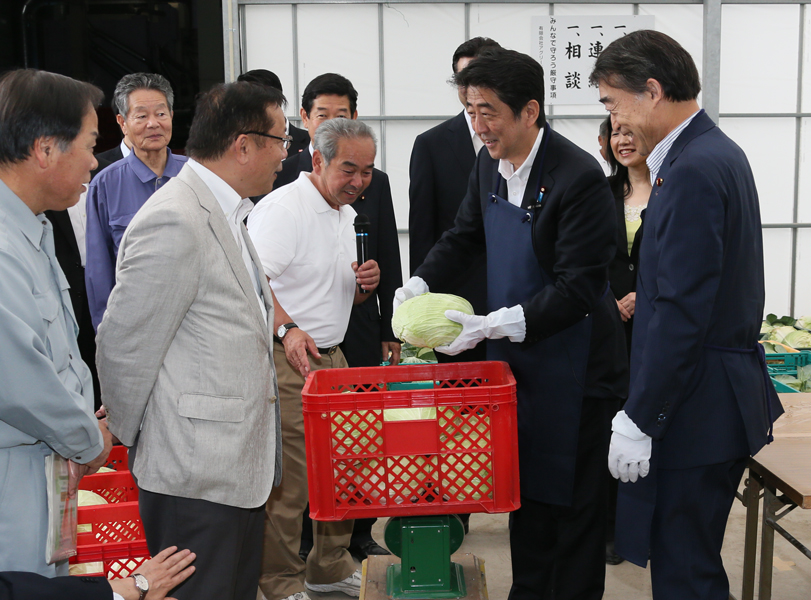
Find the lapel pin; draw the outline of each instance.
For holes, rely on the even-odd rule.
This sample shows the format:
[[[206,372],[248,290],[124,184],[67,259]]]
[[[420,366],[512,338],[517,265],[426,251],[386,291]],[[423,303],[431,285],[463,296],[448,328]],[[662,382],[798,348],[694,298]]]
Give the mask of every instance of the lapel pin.
[[[656,184],[659,188],[660,187],[663,185],[663,178],[657,178],[656,180]]]

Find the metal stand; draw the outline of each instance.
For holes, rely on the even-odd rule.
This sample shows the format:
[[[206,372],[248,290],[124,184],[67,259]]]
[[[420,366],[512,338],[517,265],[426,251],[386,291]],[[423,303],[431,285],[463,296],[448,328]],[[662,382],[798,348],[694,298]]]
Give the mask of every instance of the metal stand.
[[[466,596],[465,579],[462,566],[451,561],[450,556],[460,547],[464,537],[464,527],[456,515],[414,517],[394,517],[389,520],[385,528],[385,540],[388,547],[395,555],[401,558],[401,564],[391,564],[387,570],[387,594],[394,599],[437,599],[458,598]]]

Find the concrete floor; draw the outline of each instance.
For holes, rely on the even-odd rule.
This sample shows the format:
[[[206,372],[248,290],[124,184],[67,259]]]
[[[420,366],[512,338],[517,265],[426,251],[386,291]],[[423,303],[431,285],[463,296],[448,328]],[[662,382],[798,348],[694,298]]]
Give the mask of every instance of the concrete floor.
[[[509,546],[506,514],[499,515],[473,514],[470,521],[470,532],[459,551],[472,553],[485,560],[487,583],[490,600],[506,600],[511,583]],[[811,562],[779,535],[775,535],[773,590],[772,597],[776,600],[811,600]],[[649,600],[651,596],[649,571],[627,563],[616,566],[607,566],[606,582],[604,600]],[[728,524],[723,553],[733,595],[740,599],[741,591],[745,509],[737,500],[733,507]],[[811,510],[796,509],[780,520],[780,524],[799,540],[811,547]],[[342,594],[324,594],[310,593],[312,600],[345,600],[349,597]],[[382,544],[384,520],[379,518],[373,531],[377,541]]]

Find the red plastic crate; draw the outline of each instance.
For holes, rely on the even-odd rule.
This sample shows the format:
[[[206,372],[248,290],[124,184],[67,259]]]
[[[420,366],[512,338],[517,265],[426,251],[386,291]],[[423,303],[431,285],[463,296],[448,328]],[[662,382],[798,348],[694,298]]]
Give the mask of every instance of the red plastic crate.
[[[138,489],[129,471],[118,471],[109,473],[99,473],[83,477],[79,484],[79,489],[94,492],[102,497],[109,503],[132,502],[138,500]]]
[[[106,467],[111,468],[117,471],[129,471],[128,458],[128,447],[121,445],[114,445],[112,448],[107,460]]]
[[[312,519],[327,521],[372,517],[429,515],[462,512],[510,512],[520,507],[515,380],[506,362],[474,362],[320,370],[309,375],[302,394],[307,453],[310,512]],[[407,421],[387,421],[385,411],[395,408],[436,408],[436,418]],[[388,389],[391,384],[432,381],[433,389]]]
[[[70,564],[78,564],[103,562],[103,572],[95,573],[112,579],[126,577],[135,572],[150,557],[146,542],[137,502],[130,501],[89,507],[78,507],[78,522],[80,526],[77,547],[77,555],[70,559]],[[90,525],[90,530],[83,533],[81,525]]]

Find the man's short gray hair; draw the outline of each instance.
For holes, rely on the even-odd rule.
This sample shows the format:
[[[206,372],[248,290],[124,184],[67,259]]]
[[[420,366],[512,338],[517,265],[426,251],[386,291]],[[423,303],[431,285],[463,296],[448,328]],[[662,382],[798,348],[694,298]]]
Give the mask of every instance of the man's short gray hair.
[[[375,152],[377,152],[377,140],[374,131],[368,125],[361,121],[343,118],[334,118],[323,123],[317,128],[313,142],[314,149],[319,150],[327,166],[336,155],[338,150],[338,142],[342,139],[352,139],[367,138],[372,140],[375,146]]]
[[[129,109],[129,97],[132,92],[141,89],[147,89],[161,92],[165,96],[169,111],[173,111],[173,104],[174,96],[172,88],[168,80],[160,74],[150,73],[135,73],[124,76],[116,86],[113,97],[113,107],[122,117],[126,119]]]

